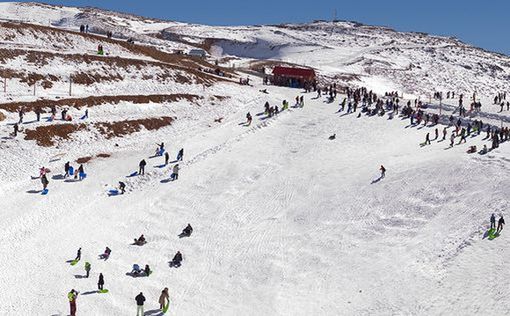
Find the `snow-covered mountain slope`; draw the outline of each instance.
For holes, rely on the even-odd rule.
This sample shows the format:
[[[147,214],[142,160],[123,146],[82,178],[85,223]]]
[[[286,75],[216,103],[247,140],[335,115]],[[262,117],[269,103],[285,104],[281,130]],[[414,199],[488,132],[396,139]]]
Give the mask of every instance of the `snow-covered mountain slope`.
[[[317,22],[303,25],[286,25],[243,27],[175,26],[164,31],[199,38],[207,38],[212,46],[211,51],[219,55],[236,56],[251,59],[275,59],[316,68],[321,74],[330,78],[340,74],[355,75],[363,84],[373,87],[376,91],[388,91],[392,89],[425,96],[434,91],[452,90],[467,93],[476,91],[489,94],[508,87],[510,60],[507,56],[484,51],[465,44],[455,39],[435,36],[419,33],[400,33],[387,28],[368,26],[350,22]],[[386,90],[382,90],[380,82],[387,82]]]
[[[146,310],[157,311],[157,299],[162,288],[169,287],[171,295],[171,315],[221,314],[332,315],[372,314],[455,315],[474,315],[480,312],[501,312],[510,308],[504,289],[492,286],[494,281],[506,278],[508,273],[501,265],[508,256],[505,232],[493,242],[483,238],[489,212],[504,211],[508,172],[507,147],[492,152],[490,156],[468,156],[463,145],[449,150],[443,141],[420,150],[418,144],[425,131],[404,128],[407,122],[374,117],[339,116],[334,106],[307,98],[305,107],[283,112],[273,119],[256,116],[252,127],[239,126],[243,113],[231,116],[215,128],[181,122],[169,131],[137,136],[137,143],[122,142],[118,148],[103,140],[94,144],[112,155],[107,159],[95,159],[85,166],[89,177],[81,183],[52,180],[48,197],[27,193],[39,187],[38,180],[28,180],[41,164],[50,168],[53,175],[61,174],[63,161],[88,153],[86,142],[59,149],[66,154],[56,161],[41,157],[42,152],[19,143],[32,157],[19,172],[26,176],[18,181],[3,184],[3,196],[0,205],[3,210],[2,238],[13,242],[2,243],[3,265],[2,284],[8,287],[2,311],[11,314],[27,313],[65,315],[67,308],[65,293],[72,288],[79,289],[78,312],[87,315],[125,315],[135,311],[134,296],[143,290],[147,298]],[[154,168],[162,163],[162,158],[147,159],[158,140],[165,140],[172,155],[182,146],[186,148],[179,181],[167,182],[171,168]],[[127,275],[134,263],[151,265],[155,273],[149,277],[133,278]],[[270,87],[269,102],[293,98],[293,90]],[[127,181],[128,194],[109,198],[105,193],[120,180]],[[146,176],[127,178],[143,157],[149,162]],[[178,249],[184,254],[183,267],[176,269],[168,268],[168,262]],[[99,272],[105,274],[107,294],[94,293]],[[188,222],[196,228],[191,238],[178,239],[177,235]],[[243,109],[254,113],[268,97],[259,93],[254,102]],[[78,247],[82,247],[82,261],[74,268],[67,263]],[[149,243],[142,247],[130,245],[132,239],[143,233],[147,236]],[[371,185],[382,163],[388,170],[386,178]],[[107,262],[96,259],[106,245],[114,251]],[[82,279],[84,261],[92,262],[91,279]],[[24,279],[8,271],[22,271],[33,277]],[[469,142],[480,146],[483,142],[480,135]],[[26,304],[27,296],[43,304]],[[338,138],[331,142],[327,137],[335,132]]]
[[[405,33],[382,27],[368,26],[353,22],[318,22],[307,24],[290,24],[266,26],[215,27],[157,20],[91,8],[64,8],[31,3],[2,3],[0,7],[0,18],[29,21],[46,25],[75,29],[82,25],[88,24],[93,32],[101,34],[110,31],[123,38],[133,37],[142,42],[157,46],[163,49],[189,49],[195,46],[206,48],[215,58],[236,57],[240,59],[227,58],[230,65],[247,66],[255,61],[270,59],[314,67],[326,78],[351,78],[350,84],[366,85],[379,92],[396,90],[415,95],[429,96],[433,91],[452,90],[468,94],[475,91],[489,95],[508,87],[508,80],[510,73],[510,59],[506,56],[485,51],[465,44],[456,39],[417,33]]]
[[[146,295],[146,315],[162,315],[157,302],[162,289],[169,287],[171,315],[454,315],[505,314],[510,308],[510,298],[504,282],[510,274],[503,264],[509,260],[506,228],[494,241],[487,238],[489,214],[506,215],[510,166],[508,141],[484,155],[465,153],[469,146],[492,146],[485,132],[448,146],[455,127],[444,125],[452,114],[458,120],[458,95],[464,92],[467,115],[461,119],[464,126],[482,119],[486,127],[506,127],[510,122],[509,109],[488,102],[496,92],[507,91],[508,57],[470,47],[454,39],[395,31],[348,22],[242,27],[214,27],[157,20],[91,8],[69,8],[30,3],[0,3],[0,166],[0,255],[3,271],[0,276],[0,315],[69,315],[68,291],[78,289],[78,315],[131,315],[137,310],[134,298],[140,291]],[[380,115],[339,112],[344,86],[366,86],[378,92],[399,90],[401,105],[416,98],[427,101],[433,91],[454,90],[457,97],[424,103],[423,112],[441,115],[439,125],[409,124],[409,120],[390,111]],[[323,85],[337,83],[340,92],[334,102],[300,90],[263,85],[253,74],[250,86],[237,83],[250,70],[282,62],[315,67]],[[281,108],[282,100],[294,100],[296,96],[304,97],[305,107],[293,106],[270,118],[263,111],[264,102]],[[66,161],[76,168],[82,163],[88,176],[82,182],[63,176]],[[198,47],[209,50],[209,57],[200,60],[173,51]],[[129,274],[133,264],[152,266],[153,275],[134,278]],[[40,167],[49,169],[49,195],[41,195]],[[185,256],[181,268],[172,268],[168,264],[178,250]],[[153,153],[163,141],[169,155],[169,164]],[[468,109],[473,91],[484,106],[478,111]],[[108,196],[121,180],[127,187],[125,195]],[[103,273],[108,294],[96,292],[99,273]],[[195,228],[191,238],[177,237],[188,222]],[[69,264],[81,246],[83,259],[74,267]],[[176,163],[182,168],[176,181],[168,180]],[[149,242],[139,247],[131,242],[143,233]],[[143,158],[148,162],[144,175],[134,174]],[[108,261],[97,258],[107,246],[113,250]],[[436,128],[439,133],[446,129],[448,140],[434,139]],[[85,278],[84,262],[92,263],[91,278]],[[426,134],[432,135],[432,145],[420,146]],[[173,161],[180,148],[184,148],[184,161]],[[381,164],[387,168],[386,178],[378,178]],[[89,25],[89,33],[79,33],[79,25]],[[247,111],[253,115],[252,125],[245,124]],[[96,54],[99,45],[104,47],[105,55]],[[20,110],[25,112],[18,126]],[[19,126],[18,136],[11,134]]]

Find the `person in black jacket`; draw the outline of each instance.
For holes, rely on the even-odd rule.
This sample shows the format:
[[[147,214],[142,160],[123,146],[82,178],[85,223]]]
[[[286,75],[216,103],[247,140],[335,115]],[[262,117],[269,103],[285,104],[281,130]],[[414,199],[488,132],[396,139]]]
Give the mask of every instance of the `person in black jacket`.
[[[495,233],[499,234],[502,230],[505,223],[503,216],[501,214],[499,221],[498,219],[498,223],[497,232]]]
[[[146,299],[145,298],[142,292],[140,292],[135,298],[137,305],[137,316],[144,316],[144,303]]]
[[[102,274],[103,273],[100,273],[98,281],[98,290],[103,290],[104,282],[104,278]]]
[[[178,153],[177,158],[176,160],[178,161],[182,161],[183,159],[184,150],[185,149],[181,148]]]
[[[188,223],[188,224],[182,232],[182,236],[188,237],[192,235],[193,230],[192,226]]]
[[[65,171],[64,179],[65,177],[66,179],[69,175],[70,166],[70,162],[68,162],[70,161],[66,162],[64,167]]]
[[[180,267],[181,265],[182,260],[183,260],[182,255],[179,250],[175,255],[170,264],[172,268],[173,267]]]
[[[147,164],[145,160],[144,159],[140,161],[139,166],[139,173],[140,175],[144,175],[145,169],[146,164]]]

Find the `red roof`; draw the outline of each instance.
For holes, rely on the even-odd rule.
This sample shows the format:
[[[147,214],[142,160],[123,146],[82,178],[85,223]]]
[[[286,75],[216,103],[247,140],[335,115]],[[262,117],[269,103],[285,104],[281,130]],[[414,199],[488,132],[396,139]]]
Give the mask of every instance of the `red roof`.
[[[315,77],[315,72],[313,69],[299,68],[295,68],[279,66],[275,66],[273,70],[273,75],[279,75],[295,77],[305,77],[303,78]]]

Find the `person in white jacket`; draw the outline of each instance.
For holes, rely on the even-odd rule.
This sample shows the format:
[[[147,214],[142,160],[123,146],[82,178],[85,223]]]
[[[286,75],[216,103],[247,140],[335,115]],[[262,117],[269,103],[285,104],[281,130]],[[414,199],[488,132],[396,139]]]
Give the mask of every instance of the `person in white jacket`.
[[[180,169],[179,164],[175,164],[177,165],[174,165],[173,169],[173,173],[172,173],[171,177],[173,181],[178,180],[178,176],[179,172]]]

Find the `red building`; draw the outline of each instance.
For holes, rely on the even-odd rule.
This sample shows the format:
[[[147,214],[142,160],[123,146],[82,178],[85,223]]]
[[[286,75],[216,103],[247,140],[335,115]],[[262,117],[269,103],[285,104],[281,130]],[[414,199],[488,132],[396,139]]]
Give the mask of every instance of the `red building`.
[[[276,66],[273,70],[272,84],[280,86],[284,86],[298,88],[304,88],[315,84],[316,77],[316,73],[313,69],[303,68],[297,68],[280,66]]]

